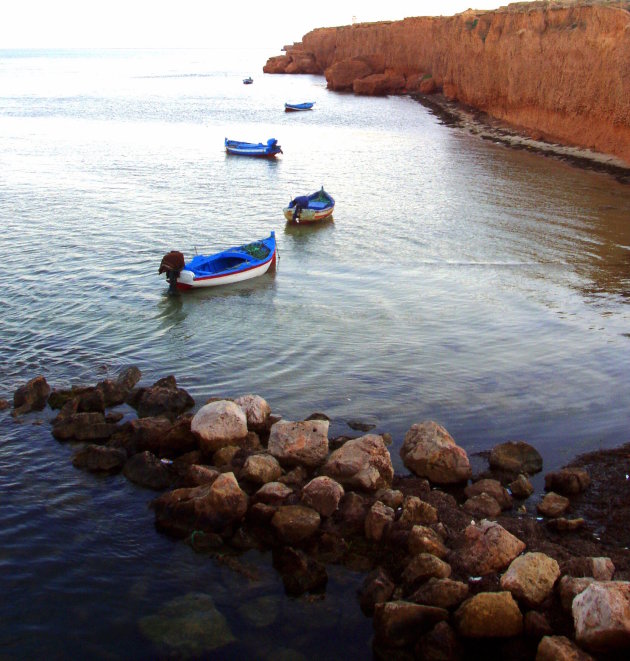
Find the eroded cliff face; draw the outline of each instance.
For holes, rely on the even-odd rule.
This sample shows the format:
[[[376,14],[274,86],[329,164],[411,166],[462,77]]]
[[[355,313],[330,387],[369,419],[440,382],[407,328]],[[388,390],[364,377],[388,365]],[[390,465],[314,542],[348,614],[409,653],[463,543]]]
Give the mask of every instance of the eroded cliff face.
[[[452,17],[418,17],[396,21],[317,29],[305,35],[301,43],[285,47],[286,55],[269,59],[263,70],[269,73],[324,73],[330,89],[353,89],[355,93],[372,94],[442,91],[446,97],[474,107],[535,137],[590,149],[615,156],[630,165],[630,1],[619,2],[562,4],[549,2],[517,3],[492,11],[468,11]]]

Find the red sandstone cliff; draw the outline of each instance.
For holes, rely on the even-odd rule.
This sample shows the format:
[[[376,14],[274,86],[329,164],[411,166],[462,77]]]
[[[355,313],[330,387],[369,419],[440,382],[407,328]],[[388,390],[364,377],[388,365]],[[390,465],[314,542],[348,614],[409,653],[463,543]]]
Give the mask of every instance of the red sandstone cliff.
[[[395,21],[316,29],[305,35],[301,43],[284,47],[287,54],[269,59],[264,68],[266,73],[310,73],[325,74],[330,89],[353,89],[355,93],[370,94],[442,90],[445,96],[481,110],[534,136],[614,155],[630,165],[630,1],[600,2],[545,2],[517,3],[492,11],[468,11],[452,17],[418,17]]]

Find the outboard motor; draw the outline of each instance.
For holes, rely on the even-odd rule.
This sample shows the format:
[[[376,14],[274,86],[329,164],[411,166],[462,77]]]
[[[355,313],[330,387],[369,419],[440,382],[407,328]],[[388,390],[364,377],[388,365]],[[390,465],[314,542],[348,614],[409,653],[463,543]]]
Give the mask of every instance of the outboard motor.
[[[173,250],[166,254],[162,259],[159,269],[158,274],[166,273],[166,278],[169,283],[169,287],[171,291],[175,291],[177,280],[181,271],[185,265],[185,261],[184,256],[181,252]]]

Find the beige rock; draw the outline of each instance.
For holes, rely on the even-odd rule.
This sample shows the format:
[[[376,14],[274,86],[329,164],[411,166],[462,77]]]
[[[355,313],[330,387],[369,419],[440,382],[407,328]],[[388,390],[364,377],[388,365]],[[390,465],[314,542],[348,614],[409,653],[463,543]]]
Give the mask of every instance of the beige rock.
[[[428,581],[419,587],[408,599],[416,603],[448,609],[454,608],[460,605],[468,596],[469,588],[467,584],[460,581],[453,580],[449,578],[439,578],[431,577]]]
[[[565,513],[570,505],[569,499],[554,492],[549,492],[537,506],[537,511],[544,516],[551,517],[558,517]]]
[[[314,510],[308,507],[300,505],[288,505],[284,506],[280,506],[278,510],[274,515],[271,521],[273,527],[281,540],[286,543],[292,544],[300,542],[310,537],[316,532],[320,525],[321,519],[319,514]]]
[[[414,525],[411,529],[408,538],[408,550],[412,555],[416,555],[420,553],[429,553],[442,559],[445,558],[449,551],[438,534],[432,529],[426,526],[420,525]]]
[[[282,474],[282,469],[276,458],[267,454],[258,454],[247,457],[240,474],[240,478],[256,484],[263,484],[276,481]]]
[[[223,446],[232,445],[238,445],[238,441],[245,439],[248,431],[246,417],[241,408],[232,401],[224,400],[218,400],[205,405],[196,413],[191,422],[191,431],[199,438],[200,448],[204,454],[210,455]]]
[[[438,521],[438,516],[437,509],[432,505],[415,496],[406,496],[403,502],[401,515],[399,521],[400,525],[404,527],[410,527],[417,524],[424,525],[435,523]]]
[[[514,559],[500,581],[501,588],[510,592],[516,599],[523,602],[530,607],[535,607],[539,605],[552,593],[554,585],[560,574],[560,569],[556,560],[543,553],[534,552],[525,554]]]
[[[371,491],[376,491],[390,486],[394,473],[390,455],[380,435],[369,434],[358,438],[350,440],[332,453],[320,471],[346,487]]]
[[[271,411],[269,404],[262,397],[252,394],[237,397],[234,401],[242,409],[246,416],[248,429],[255,431],[262,431],[266,429]]]
[[[402,579],[405,584],[409,586],[414,586],[433,577],[438,578],[448,578],[451,574],[451,566],[436,556],[429,553],[421,553],[412,557],[412,558],[405,568],[402,574]]]
[[[485,478],[477,481],[472,484],[467,486],[464,491],[465,495],[469,498],[480,495],[484,493],[494,498],[503,511],[512,508],[512,498],[508,492],[498,480]]]
[[[329,422],[325,420],[313,420],[296,422],[280,420],[274,424],[271,428],[268,444],[268,452],[276,457],[282,465],[301,465],[311,468],[319,466],[325,462],[328,455],[328,434]]]
[[[444,609],[412,603],[407,601],[398,600],[381,603],[377,603],[374,608],[373,626],[376,641],[387,646],[402,647],[414,644],[424,632],[428,631],[437,623],[448,619],[448,611]]]
[[[385,505],[380,501],[376,501],[372,506],[368,512],[365,519],[365,537],[370,540],[376,541],[380,541],[383,537],[388,528],[394,520],[395,514],[393,509]]]
[[[464,502],[463,507],[464,510],[473,516],[479,518],[493,518],[498,517],[501,513],[501,507],[494,497],[486,493],[481,493],[469,498]]]

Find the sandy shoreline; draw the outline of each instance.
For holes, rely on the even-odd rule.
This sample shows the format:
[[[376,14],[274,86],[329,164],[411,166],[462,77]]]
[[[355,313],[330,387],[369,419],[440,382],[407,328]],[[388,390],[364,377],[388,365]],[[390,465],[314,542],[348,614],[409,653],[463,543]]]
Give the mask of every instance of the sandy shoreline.
[[[427,94],[412,93],[411,97],[433,112],[444,124],[462,129],[471,134],[483,139],[500,143],[511,148],[524,150],[565,161],[577,167],[611,175],[621,184],[630,184],[630,168],[622,160],[610,155],[586,149],[531,138],[482,111],[448,100],[443,94]]]

